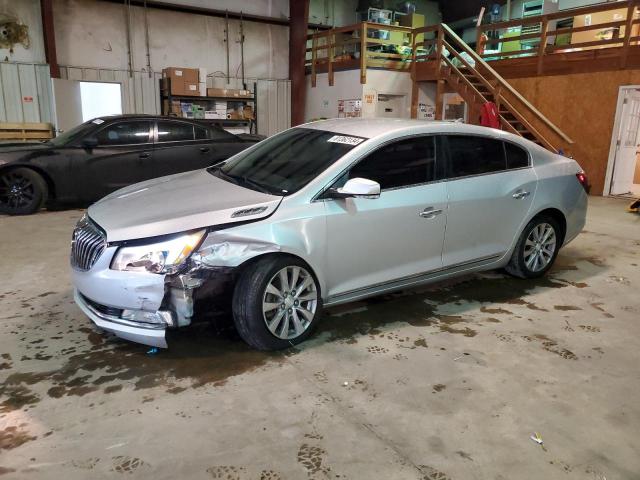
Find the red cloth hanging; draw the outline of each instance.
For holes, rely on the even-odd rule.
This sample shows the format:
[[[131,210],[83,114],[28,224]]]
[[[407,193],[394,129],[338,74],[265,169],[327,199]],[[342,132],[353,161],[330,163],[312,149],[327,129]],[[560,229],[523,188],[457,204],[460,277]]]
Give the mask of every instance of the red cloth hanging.
[[[481,111],[481,115],[480,124],[483,126],[499,129],[500,128],[500,124],[497,107],[495,103],[491,102],[486,102],[482,107]]]

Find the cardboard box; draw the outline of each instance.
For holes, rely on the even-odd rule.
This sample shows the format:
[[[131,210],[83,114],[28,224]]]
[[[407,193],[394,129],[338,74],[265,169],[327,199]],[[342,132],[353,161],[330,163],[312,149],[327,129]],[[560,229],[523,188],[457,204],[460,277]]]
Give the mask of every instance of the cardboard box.
[[[184,94],[184,82],[178,79],[178,80],[171,79],[170,81],[166,78],[162,78],[162,88],[166,96],[167,94],[181,96]],[[170,82],[170,92],[168,86]]]
[[[172,100],[170,103],[167,99],[163,99],[163,111],[167,114],[171,115],[172,114],[176,114],[180,115],[181,113],[181,102],[178,100]]]
[[[636,184],[640,185],[640,154],[636,154],[636,159],[635,170],[634,174],[633,183]]]
[[[215,88],[207,88],[207,96],[212,97],[238,98],[252,98],[252,93],[248,90],[233,89]]]
[[[173,80],[181,80],[186,83],[199,83],[199,69],[195,69],[180,67],[169,67],[162,70],[162,74],[163,78],[170,78]]]
[[[254,119],[254,114],[253,109],[250,105],[246,105],[243,107],[243,111],[242,114],[244,119]]]
[[[200,96],[199,85],[199,70],[179,67],[169,67],[162,70],[163,81],[163,87],[166,91],[168,82],[164,79],[170,79],[171,88],[169,93],[172,95],[184,96]]]
[[[223,112],[214,110],[204,111],[204,118],[207,119],[226,119],[227,117],[226,111]]]
[[[184,89],[182,95],[187,96],[200,96],[200,92],[199,85],[197,82],[193,83],[189,82],[185,82],[184,85]]]

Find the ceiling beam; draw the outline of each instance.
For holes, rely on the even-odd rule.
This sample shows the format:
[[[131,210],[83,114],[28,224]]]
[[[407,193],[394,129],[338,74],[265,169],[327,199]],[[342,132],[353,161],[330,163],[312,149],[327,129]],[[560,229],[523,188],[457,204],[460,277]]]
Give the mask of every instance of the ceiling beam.
[[[283,26],[290,27],[290,20],[286,18],[273,17],[229,11],[199,7],[161,1],[147,0],[147,7],[160,10],[166,10],[175,12],[188,13],[209,16],[224,18],[228,15],[228,18],[250,22]],[[309,24],[308,28],[312,29],[323,30],[331,29],[331,26],[318,24]],[[144,0],[130,0],[130,5],[144,7]],[[102,1],[122,5],[124,0],[100,0]]]

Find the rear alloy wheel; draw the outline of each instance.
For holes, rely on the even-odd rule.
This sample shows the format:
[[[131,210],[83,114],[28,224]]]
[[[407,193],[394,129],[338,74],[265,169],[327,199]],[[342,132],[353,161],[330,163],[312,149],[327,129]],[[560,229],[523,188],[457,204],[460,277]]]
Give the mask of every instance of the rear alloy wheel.
[[[274,350],[286,348],[301,342],[310,335],[321,310],[321,300],[317,281],[305,264],[294,257],[267,257],[251,265],[244,271],[234,289],[233,312],[236,327],[242,338],[253,347],[263,350]]]
[[[47,197],[47,186],[45,181],[39,174],[28,168],[15,168],[0,174],[0,213],[15,215],[25,215],[34,213],[40,209],[44,203]]]
[[[534,278],[542,276],[552,266],[561,245],[560,230],[558,223],[555,219],[544,215],[540,215],[534,218],[525,228],[515,248],[511,259],[506,268],[507,272],[515,276],[523,278]]]

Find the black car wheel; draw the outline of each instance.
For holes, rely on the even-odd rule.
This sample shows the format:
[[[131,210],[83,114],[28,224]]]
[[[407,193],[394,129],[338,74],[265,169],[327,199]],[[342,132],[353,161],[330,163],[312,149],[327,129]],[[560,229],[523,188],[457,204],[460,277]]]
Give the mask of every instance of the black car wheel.
[[[279,350],[298,344],[310,336],[320,315],[322,304],[318,282],[308,266],[297,258],[283,255],[265,257],[248,266],[243,272],[235,286],[232,305],[234,321],[239,334],[249,345],[261,350]]]
[[[43,178],[33,170],[26,168],[16,168],[0,173],[0,213],[15,215],[24,215],[31,214],[39,210],[44,203],[47,197],[47,185]]]

